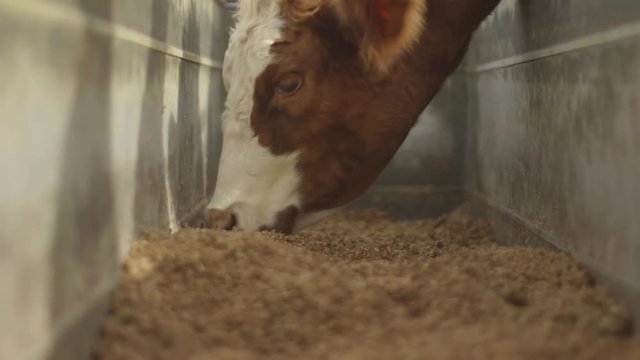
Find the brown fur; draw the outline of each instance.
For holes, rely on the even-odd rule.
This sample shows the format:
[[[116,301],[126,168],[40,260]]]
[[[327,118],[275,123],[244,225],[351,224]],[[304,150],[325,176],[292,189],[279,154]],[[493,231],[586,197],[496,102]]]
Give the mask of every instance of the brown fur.
[[[325,0],[280,0],[280,4],[283,10],[284,15],[290,22],[295,23],[301,23],[305,21],[311,17],[320,9],[323,4]]]
[[[342,25],[355,32],[355,37],[359,40],[360,55],[366,68],[381,74],[387,74],[391,70],[394,63],[406,52],[412,49],[419,39],[424,27],[424,23],[427,0],[328,0]],[[376,15],[379,9],[388,15],[386,21]]]
[[[391,71],[392,65],[406,52],[412,49],[419,39],[424,27],[425,12],[427,0],[280,0],[284,15],[293,24],[300,24],[312,17],[322,8],[329,10],[337,19],[337,25],[341,27],[345,36],[358,44],[360,56],[364,67],[369,70],[384,75]],[[389,16],[385,19],[381,19],[377,15],[379,9]]]
[[[422,111],[461,61],[472,33],[500,0],[430,0],[428,13],[422,8],[426,26],[420,35],[415,47],[401,56],[388,54],[397,50],[397,45],[380,52],[382,58],[394,60],[371,60],[390,71],[384,76],[362,63],[362,53],[375,52],[369,42],[378,40],[353,41],[362,29],[361,13],[344,8],[362,6],[363,1],[327,0],[334,4],[332,8],[325,5],[313,10],[298,12],[306,16],[293,15],[281,41],[272,48],[276,60],[257,78],[251,122],[260,143],[276,154],[300,151],[298,167],[303,177],[301,188],[304,212],[331,208],[345,205],[367,189],[394,155]],[[282,94],[275,89],[282,76],[300,76],[303,85],[294,94]],[[350,27],[344,19],[361,19]],[[399,30],[394,32],[403,38],[408,30]],[[291,0],[288,4],[305,2],[308,6],[311,1]]]

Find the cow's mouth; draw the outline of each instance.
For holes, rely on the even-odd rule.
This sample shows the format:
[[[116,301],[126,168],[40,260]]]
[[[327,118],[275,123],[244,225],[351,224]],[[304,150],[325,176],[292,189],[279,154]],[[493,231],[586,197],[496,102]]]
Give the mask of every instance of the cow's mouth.
[[[235,228],[237,224],[237,217],[235,213],[229,210],[208,209],[205,217],[204,226],[208,228],[223,230],[231,230]]]
[[[294,228],[297,219],[300,212],[298,208],[292,205],[282,210],[276,215],[276,219],[273,225],[269,226],[261,226],[258,231],[273,231],[278,232],[284,234],[291,234]]]
[[[236,229],[240,227],[238,216],[231,208],[226,210],[212,209],[207,209],[204,215],[204,219],[200,225],[201,227],[227,231]],[[273,231],[287,235],[292,233],[300,212],[296,206],[291,205],[283,210],[279,211],[276,215],[274,223],[270,225],[259,226],[258,231]]]

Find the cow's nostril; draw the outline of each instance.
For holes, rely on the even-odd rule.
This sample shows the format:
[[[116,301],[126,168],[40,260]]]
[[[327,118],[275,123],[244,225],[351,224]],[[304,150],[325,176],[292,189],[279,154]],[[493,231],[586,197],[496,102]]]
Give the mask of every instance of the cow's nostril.
[[[237,219],[235,214],[231,210],[207,209],[207,227],[214,229],[226,230],[230,230],[237,225]]]

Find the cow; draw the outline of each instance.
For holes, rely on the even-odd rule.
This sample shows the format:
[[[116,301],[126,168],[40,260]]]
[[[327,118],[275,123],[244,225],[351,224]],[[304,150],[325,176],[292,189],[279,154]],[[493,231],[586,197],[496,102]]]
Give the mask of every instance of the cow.
[[[240,0],[223,62],[223,81],[227,94],[221,121],[222,147],[215,189],[204,215],[206,227],[227,230],[235,228],[250,231],[271,230],[286,234],[294,233],[318,221],[349,204],[369,188],[389,162],[422,112],[447,78],[461,63],[473,33],[501,0]]]

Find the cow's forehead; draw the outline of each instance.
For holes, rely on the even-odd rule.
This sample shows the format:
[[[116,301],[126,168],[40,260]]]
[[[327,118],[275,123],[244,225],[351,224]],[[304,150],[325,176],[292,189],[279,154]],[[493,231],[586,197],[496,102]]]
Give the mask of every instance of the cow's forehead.
[[[283,23],[280,17],[280,7],[279,2],[266,0],[242,0],[236,16],[236,23],[231,31],[228,48],[225,55],[223,77],[228,91],[231,87],[231,81],[238,83],[239,81],[248,82],[254,81],[257,76],[261,73],[271,60],[270,47],[281,35]]]

